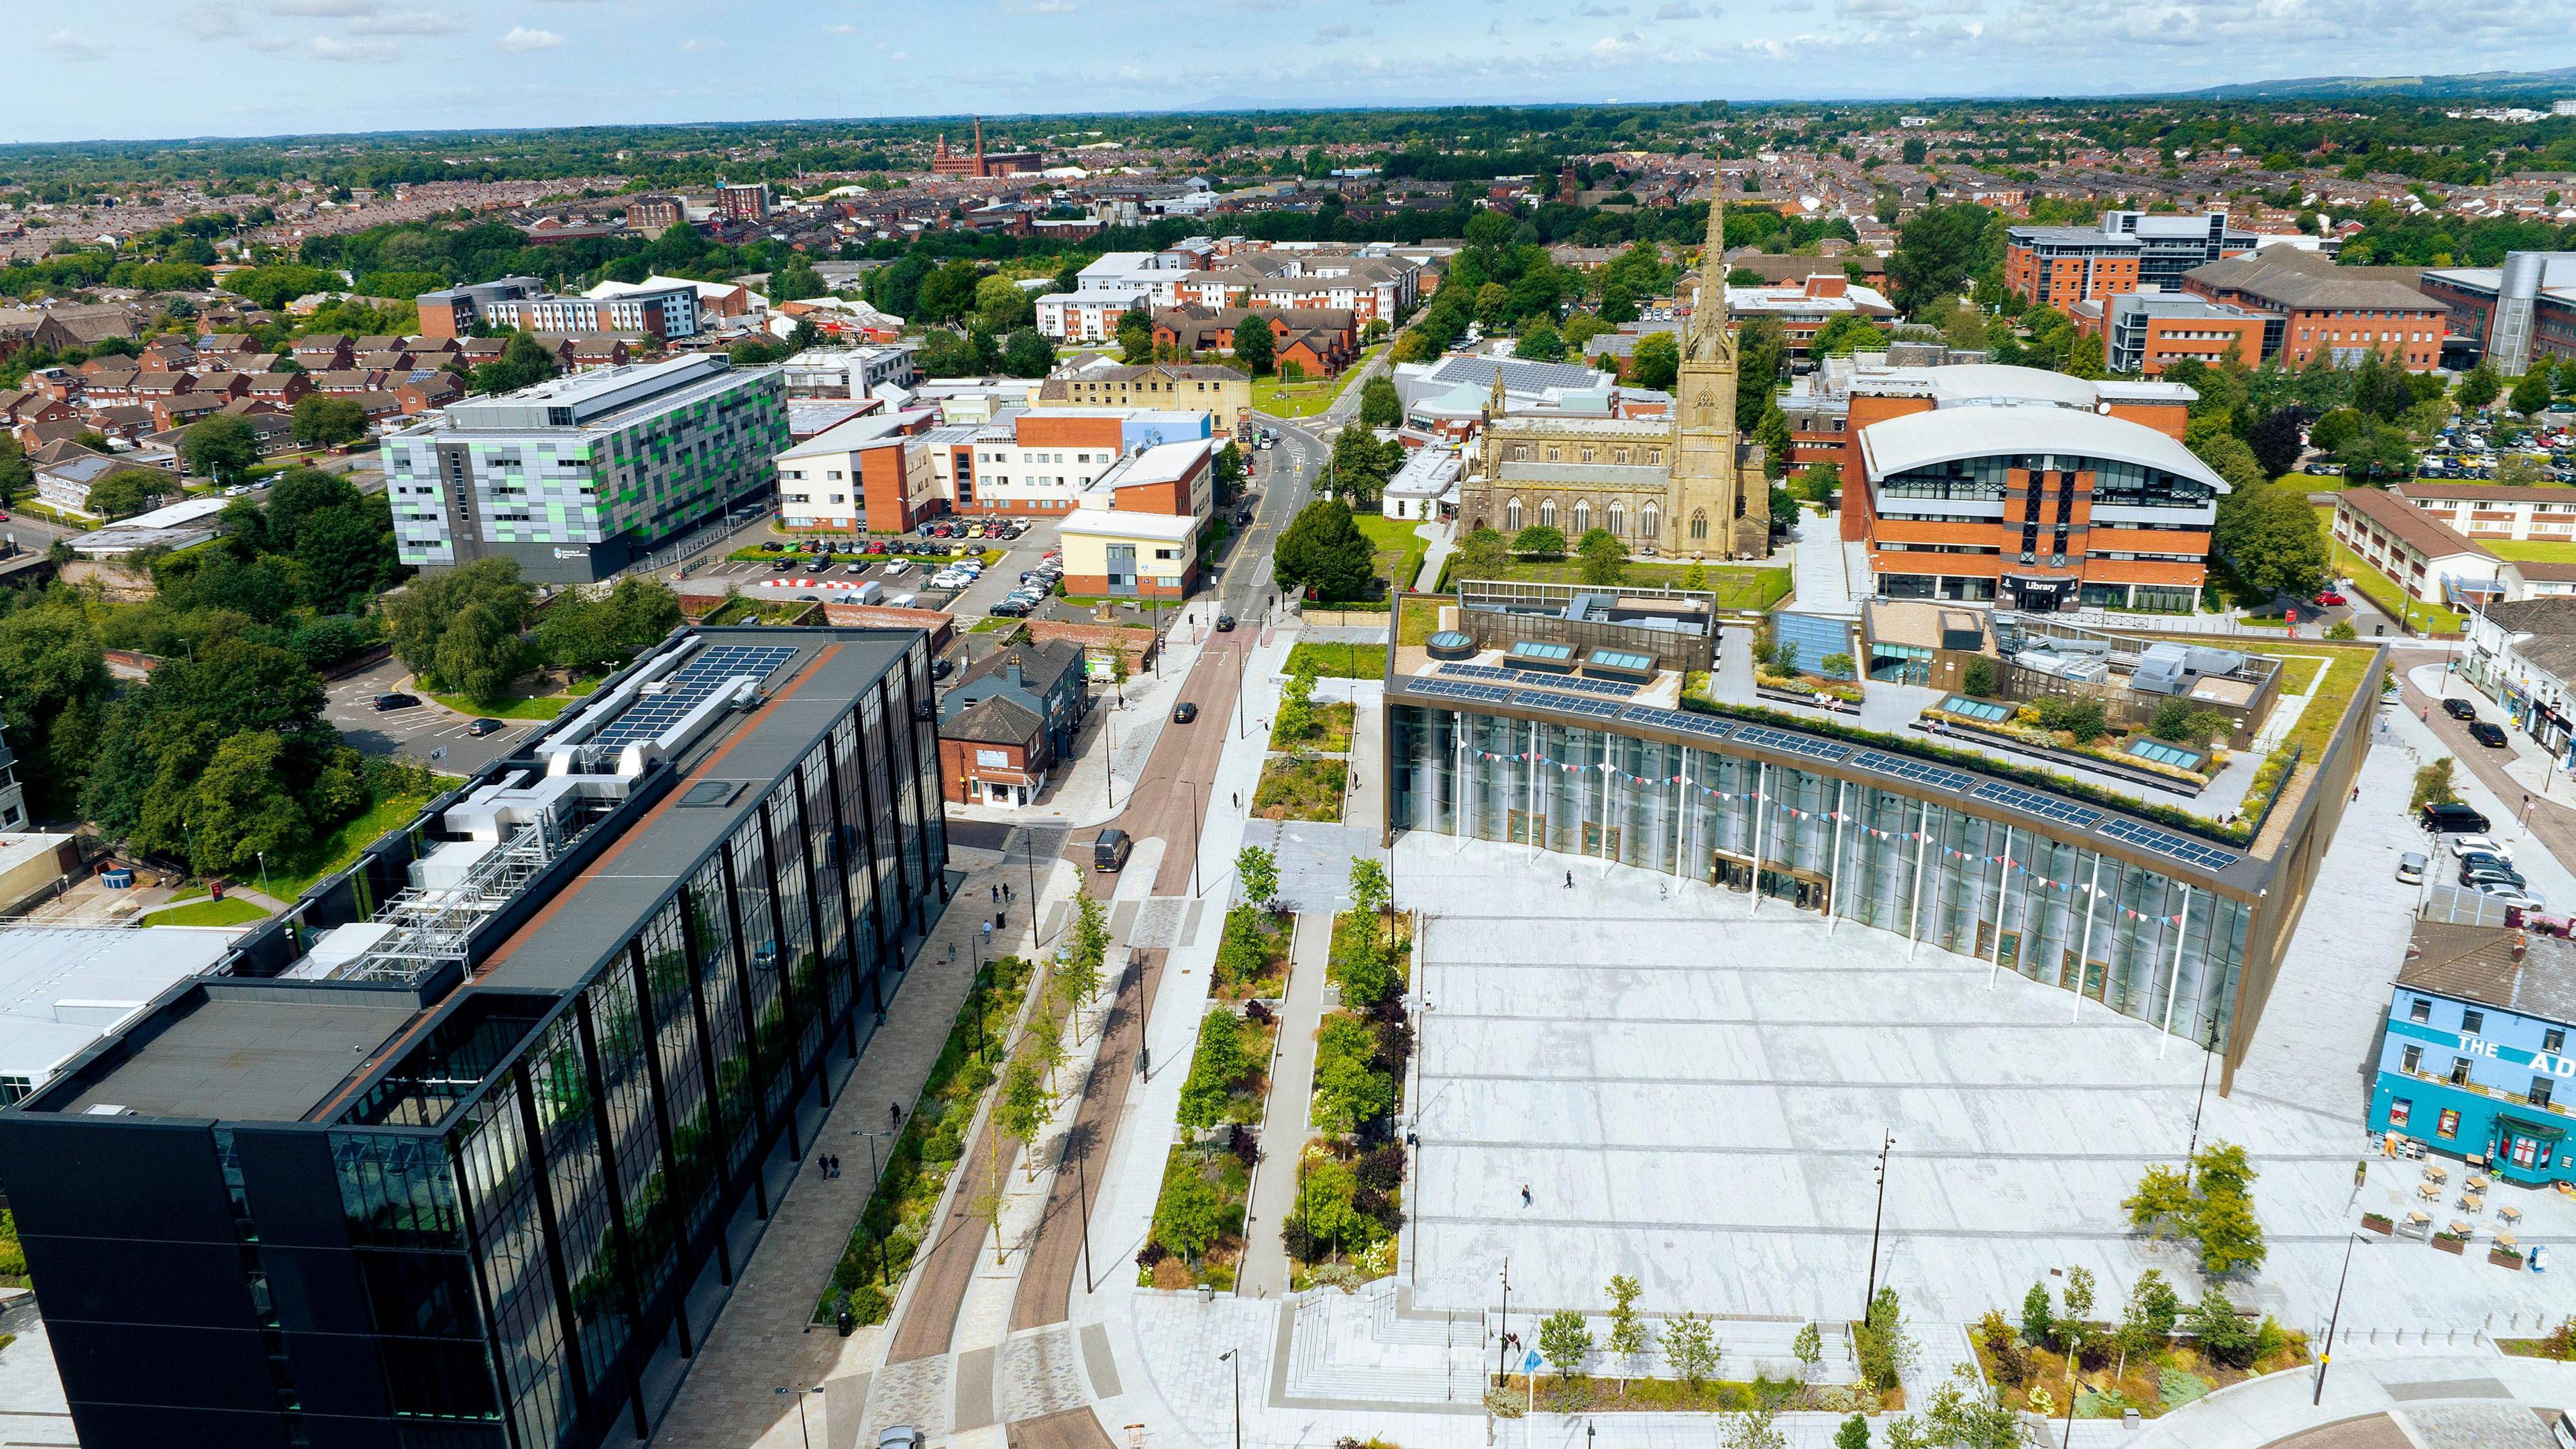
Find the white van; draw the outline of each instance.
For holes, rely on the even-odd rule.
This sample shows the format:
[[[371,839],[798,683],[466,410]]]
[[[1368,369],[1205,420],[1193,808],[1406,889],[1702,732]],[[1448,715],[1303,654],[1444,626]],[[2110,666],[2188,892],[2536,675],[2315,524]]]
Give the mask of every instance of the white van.
[[[873,579],[860,584],[853,594],[853,602],[864,605],[874,605],[880,603],[884,596],[884,591],[881,584]]]
[[[894,596],[885,601],[888,607],[908,609],[918,607],[918,595],[907,593]]]

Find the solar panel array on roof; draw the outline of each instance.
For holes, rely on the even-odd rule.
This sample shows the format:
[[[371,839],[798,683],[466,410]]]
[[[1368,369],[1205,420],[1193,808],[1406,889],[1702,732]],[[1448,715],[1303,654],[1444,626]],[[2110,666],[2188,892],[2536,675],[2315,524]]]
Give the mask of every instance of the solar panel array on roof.
[[[1650,725],[1713,739],[1722,739],[1733,733],[1734,725],[1730,722],[1716,717],[1662,709],[1650,706],[1632,705],[1622,710],[1618,717],[1623,721]]]
[[[1973,797],[2001,805],[2038,818],[2067,824],[2080,829],[2089,827],[2103,818],[2105,812],[2051,795],[2010,784],[1991,781],[1978,786],[1970,793]]]
[[[798,654],[799,646],[720,644],[703,649],[670,677],[660,691],[640,696],[590,740],[592,744],[613,747],[656,738],[709,697],[727,679],[741,677],[762,679]]]
[[[1623,707],[1612,700],[1557,696],[1553,697],[1532,692],[1521,692],[1514,695],[1511,702],[1524,707],[1540,707],[1568,713],[1607,719],[1617,719]]]
[[[1864,751],[1854,758],[1853,763],[1871,770],[1947,792],[1965,792],[1974,782],[1974,777],[1962,771],[1875,751]]]
[[[1734,733],[1734,738],[1782,752],[1829,761],[1843,761],[1855,753],[1851,747],[1786,731],[1758,725],[1742,725]]]
[[[1415,679],[1407,686],[1412,692],[1442,697],[1497,703],[1508,701],[1514,692],[1502,686],[1445,679]]]
[[[2124,818],[2115,817],[2101,827],[2105,836],[2214,872],[2220,871],[2240,859],[2236,855],[2157,828]]]
[[[1523,686],[1564,690],[1615,698],[1632,698],[1640,686],[1631,682],[1516,670],[1507,667],[1453,663],[1439,665],[1439,673],[1455,677],[1490,680]]]

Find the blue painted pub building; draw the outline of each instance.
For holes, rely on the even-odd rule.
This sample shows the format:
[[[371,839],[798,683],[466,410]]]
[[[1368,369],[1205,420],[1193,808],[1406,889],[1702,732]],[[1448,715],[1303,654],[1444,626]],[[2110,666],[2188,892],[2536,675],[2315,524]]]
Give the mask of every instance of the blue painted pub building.
[[[2570,1035],[2576,1035],[2576,944],[2512,928],[2419,920],[2391,997],[2368,1119],[2373,1131],[2410,1137],[2441,1153],[2482,1161],[2507,1180],[2530,1184],[2576,1181],[2576,1162],[2567,1139],[2576,1120],[2576,1055],[2570,1055]]]

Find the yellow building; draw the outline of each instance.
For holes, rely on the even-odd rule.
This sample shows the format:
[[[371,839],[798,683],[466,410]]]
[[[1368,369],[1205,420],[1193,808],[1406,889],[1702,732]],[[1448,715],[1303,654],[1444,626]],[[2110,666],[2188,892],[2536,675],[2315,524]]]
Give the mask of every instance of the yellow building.
[[[1038,408],[1105,407],[1207,412],[1211,419],[1211,433],[1219,439],[1247,437],[1253,404],[1250,377],[1232,368],[1205,364],[1175,364],[1119,365],[1102,360],[1049,375],[1033,391],[1033,405]]]
[[[1073,595],[1168,599],[1187,598],[1197,582],[1197,550],[1201,519],[1194,515],[1134,512],[1103,507],[1081,507],[1062,517],[1058,528],[1066,592]]]

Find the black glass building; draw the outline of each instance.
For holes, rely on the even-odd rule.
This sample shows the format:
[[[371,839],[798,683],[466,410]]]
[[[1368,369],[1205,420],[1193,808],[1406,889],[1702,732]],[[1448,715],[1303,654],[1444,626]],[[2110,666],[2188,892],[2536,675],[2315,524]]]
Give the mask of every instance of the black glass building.
[[[81,1441],[89,1449],[185,1444],[491,1449],[628,1441],[649,1431],[949,891],[926,636],[914,631],[745,629],[683,632],[509,759],[498,762],[241,947],[236,972],[186,984],[0,1118],[0,1163]]]

